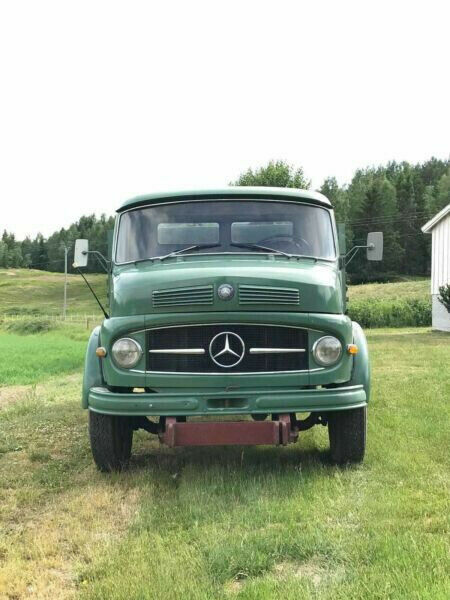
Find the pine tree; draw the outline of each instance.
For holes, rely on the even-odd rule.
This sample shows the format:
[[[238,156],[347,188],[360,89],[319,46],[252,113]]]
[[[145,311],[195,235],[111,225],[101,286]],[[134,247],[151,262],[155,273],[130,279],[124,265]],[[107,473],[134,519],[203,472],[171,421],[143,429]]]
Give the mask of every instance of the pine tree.
[[[417,274],[422,272],[422,258],[424,253],[423,240],[420,230],[421,221],[418,216],[415,190],[413,168],[407,163],[402,163],[399,167],[394,175],[392,183],[395,185],[398,211],[398,220],[395,227],[399,234],[400,239],[404,252],[401,267],[401,272],[408,274]]]
[[[435,209],[437,213],[439,211],[450,203],[450,167],[446,173],[442,175],[438,182],[437,186],[436,203]]]

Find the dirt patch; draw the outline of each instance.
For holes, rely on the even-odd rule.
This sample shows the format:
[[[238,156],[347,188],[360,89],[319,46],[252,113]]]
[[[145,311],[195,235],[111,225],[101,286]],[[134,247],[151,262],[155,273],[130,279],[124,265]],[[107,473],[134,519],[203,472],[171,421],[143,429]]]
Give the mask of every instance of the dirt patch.
[[[0,411],[12,404],[23,401],[31,401],[41,395],[48,393],[50,380],[39,384],[21,385],[0,387]],[[76,384],[79,380],[79,373],[69,375],[59,378],[58,382],[60,386],[65,385]]]
[[[245,583],[243,580],[232,580],[225,585],[225,591],[230,594],[238,594],[241,590],[243,587]]]
[[[286,562],[278,563],[274,568],[274,574],[276,578],[284,579],[288,577],[307,579],[315,588],[327,583],[343,578],[343,569],[339,567],[333,569],[320,557],[314,556],[303,562],[298,563],[294,562]]]
[[[0,411],[8,405],[22,400],[26,398],[28,393],[32,386],[28,385],[23,385],[19,386],[0,387]]]
[[[316,588],[334,584],[337,580],[342,580],[345,574],[343,567],[329,564],[323,557],[318,556],[314,556],[303,562],[285,561],[276,564],[270,572],[263,576],[273,580],[303,579]],[[245,577],[239,577],[239,575],[225,584],[225,593],[231,596],[239,594],[249,580]]]

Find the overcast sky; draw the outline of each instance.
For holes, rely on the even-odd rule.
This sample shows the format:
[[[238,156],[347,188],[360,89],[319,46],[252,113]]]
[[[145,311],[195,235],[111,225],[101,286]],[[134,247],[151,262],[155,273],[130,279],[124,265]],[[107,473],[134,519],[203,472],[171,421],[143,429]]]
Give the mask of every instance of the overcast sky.
[[[159,1],[21,1],[0,2],[0,229],[7,228],[21,238],[41,231],[45,236],[90,212],[111,214],[124,200],[137,194],[162,190],[222,187],[249,167],[259,167],[271,159],[282,159],[302,167],[317,188],[326,176],[335,175],[342,184],[350,180],[355,168],[395,160],[422,161],[434,155],[443,159],[449,156],[449,39],[450,5],[448,1],[317,0]]]

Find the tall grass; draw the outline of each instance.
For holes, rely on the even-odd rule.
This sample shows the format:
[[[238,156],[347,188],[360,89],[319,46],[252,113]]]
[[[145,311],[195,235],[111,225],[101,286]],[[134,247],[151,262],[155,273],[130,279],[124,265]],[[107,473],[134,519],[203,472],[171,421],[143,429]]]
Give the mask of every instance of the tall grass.
[[[407,298],[391,299],[374,299],[357,300],[351,301],[349,305],[348,314],[351,319],[358,322],[363,327],[369,328],[392,327],[411,327],[430,326],[432,319],[432,310],[430,300],[426,299]]]
[[[0,329],[0,386],[37,383],[44,380],[50,376],[59,376],[81,370],[83,363],[88,337],[90,332],[80,325],[73,325],[59,324],[39,318],[34,320],[23,319],[9,322],[5,321]],[[5,331],[5,327],[11,330]]]
[[[30,335],[40,333],[49,332],[57,327],[56,323],[48,318],[42,317],[28,317],[26,318],[22,318],[18,320],[5,321],[2,325],[7,332],[20,334],[23,335]]]

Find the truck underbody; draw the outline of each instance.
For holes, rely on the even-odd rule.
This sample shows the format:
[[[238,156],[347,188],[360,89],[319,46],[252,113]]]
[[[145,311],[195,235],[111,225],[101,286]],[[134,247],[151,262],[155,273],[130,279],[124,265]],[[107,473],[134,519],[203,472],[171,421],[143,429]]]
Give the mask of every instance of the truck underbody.
[[[158,424],[143,417],[135,418],[133,426],[137,428],[141,428],[151,433],[157,434],[161,443],[170,447],[182,446],[259,445],[281,445],[285,446],[298,440],[299,432],[307,430],[317,424],[327,425],[327,418],[317,413],[312,413],[305,420],[297,420],[295,413],[278,414],[272,414],[270,421],[265,414],[254,415],[254,420],[218,421],[189,421],[184,417],[169,417],[160,419]]]
[[[142,417],[127,417],[101,414],[89,411],[89,420],[91,443],[94,459],[100,470],[105,471],[120,470],[127,467],[130,459],[133,434],[134,430],[143,429],[158,436],[161,443],[171,448],[183,446],[223,446],[238,445],[242,446],[259,445],[286,446],[297,441],[300,433],[316,425],[328,426],[330,444],[331,460],[337,464],[355,463],[362,461],[365,451],[367,420],[367,406],[358,408],[327,413],[312,413],[304,419],[297,419],[295,413],[272,414],[269,419],[269,415],[253,415],[253,420],[189,421],[184,417],[160,417],[158,422]]]

